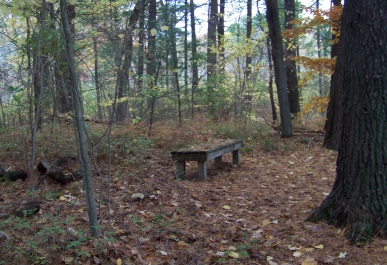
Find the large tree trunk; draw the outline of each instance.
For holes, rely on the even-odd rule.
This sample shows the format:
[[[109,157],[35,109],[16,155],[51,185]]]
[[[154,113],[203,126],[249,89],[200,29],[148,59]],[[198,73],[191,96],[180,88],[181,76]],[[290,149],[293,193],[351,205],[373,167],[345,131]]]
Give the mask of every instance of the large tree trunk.
[[[387,1],[383,0],[347,0],[344,6],[340,39],[340,45],[347,44],[338,55],[338,61],[343,62],[336,65],[336,70],[342,67],[343,109],[342,130],[337,163],[337,175],[332,191],[317,210],[309,217],[307,221],[316,221],[325,220],[330,224],[340,227],[347,226],[346,235],[351,242],[366,241],[376,235],[387,238],[387,169],[386,165],[387,157],[387,98],[386,94],[387,82]]]
[[[286,47],[285,51],[286,61],[286,70],[287,84],[289,105],[290,111],[293,115],[297,115],[300,110],[299,94],[298,85],[298,81],[296,63],[294,59],[296,55],[296,39],[292,38],[293,39],[286,39]],[[295,19],[295,0],[285,0],[285,28],[290,30],[294,27],[291,21]]]
[[[61,19],[62,31],[62,40],[67,60],[67,64],[70,75],[70,84],[72,99],[72,103],[74,110],[75,121],[77,133],[78,146],[82,162],[85,184],[88,218],[89,216],[89,228],[92,237],[97,237],[99,233],[98,233],[96,208],[91,166],[89,155],[87,151],[87,140],[84,122],[82,105],[81,101],[82,97],[78,88],[78,84],[75,65],[74,54],[74,41],[71,29],[70,19],[67,11],[68,5],[67,0],[60,0]]]
[[[277,88],[278,99],[280,111],[281,125],[281,137],[290,137],[293,135],[293,131],[290,117],[290,113],[288,99],[287,95],[285,67],[283,61],[284,58],[283,53],[283,45],[278,12],[278,5],[277,0],[265,0],[267,8],[266,18],[268,23],[269,31],[269,36],[271,41],[273,62],[274,66],[275,80]]]
[[[337,56],[341,45],[345,50],[345,44],[342,45],[336,42],[333,42],[332,46],[331,51],[331,57],[332,59],[336,57],[336,67],[335,72],[331,75],[330,94],[330,100],[328,104],[327,113],[327,117],[325,125],[325,136],[323,146],[329,149],[334,150],[338,150],[340,135],[342,128],[341,124],[342,112],[342,106],[341,102],[342,98],[342,72],[343,66],[338,64],[341,64],[342,62],[338,60]],[[337,38],[337,35],[340,29],[340,21],[338,18],[336,21],[332,21],[332,39],[333,41]],[[333,0],[334,8],[341,8],[341,0]]]

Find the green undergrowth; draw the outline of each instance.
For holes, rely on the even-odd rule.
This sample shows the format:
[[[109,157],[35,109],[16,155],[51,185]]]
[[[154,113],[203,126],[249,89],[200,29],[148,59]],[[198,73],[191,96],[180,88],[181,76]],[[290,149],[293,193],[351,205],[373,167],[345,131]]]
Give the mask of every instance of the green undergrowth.
[[[9,261],[12,260],[17,264],[84,264],[92,257],[100,257],[101,259],[108,255],[110,244],[116,240],[110,235],[91,240],[84,231],[80,230],[73,226],[75,221],[73,217],[67,216],[66,218],[49,215],[33,218],[24,218],[26,219],[12,217],[0,223],[0,230],[7,235],[7,239],[3,242],[0,251],[0,264],[10,264]]]
[[[215,135],[220,138],[229,139],[242,139],[244,147],[242,151],[245,152],[252,152],[256,148],[260,148],[266,151],[271,151],[279,149],[278,142],[277,144],[278,138],[272,132],[270,127],[263,123],[255,122],[250,122],[246,124],[242,122],[230,121],[231,122],[215,123],[208,124],[208,128],[214,131]]]

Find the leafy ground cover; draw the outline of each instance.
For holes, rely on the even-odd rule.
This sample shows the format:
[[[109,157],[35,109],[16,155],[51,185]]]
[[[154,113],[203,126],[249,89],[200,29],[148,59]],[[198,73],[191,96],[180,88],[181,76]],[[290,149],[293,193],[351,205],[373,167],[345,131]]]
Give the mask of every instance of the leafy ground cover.
[[[304,221],[330,191],[335,177],[335,165],[336,153],[321,147],[323,135],[317,132],[296,130],[295,136],[289,139],[280,139],[276,133],[262,125],[250,125],[245,132],[242,125],[228,124],[214,124],[201,121],[178,128],[167,124],[156,124],[153,139],[146,138],[146,126],[126,126],[114,128],[112,136],[112,158],[110,188],[108,193],[108,150],[106,141],[97,141],[105,132],[101,125],[90,125],[89,135],[94,144],[94,152],[101,175],[95,172],[95,187],[101,213],[103,236],[93,240],[89,238],[85,205],[85,195],[80,180],[62,187],[47,180],[34,193],[28,189],[33,180],[0,183],[0,212],[6,213],[17,208],[32,195],[42,203],[40,213],[31,218],[0,220],[0,264],[272,264],[381,264],[387,264],[387,242],[377,238],[367,246],[354,246],[345,241],[343,229],[331,227],[323,223],[315,224]],[[221,164],[208,163],[209,182],[195,180],[196,163],[187,163],[187,179],[177,179],[174,173],[174,165],[169,151],[219,139],[229,139],[242,137],[245,144],[240,165],[232,166],[231,155],[226,155]],[[64,127],[55,127],[43,132],[38,139],[38,160],[54,161],[63,154],[76,152],[71,129]],[[5,167],[20,168],[24,162],[23,136],[13,131],[1,131],[2,147],[1,162]]]

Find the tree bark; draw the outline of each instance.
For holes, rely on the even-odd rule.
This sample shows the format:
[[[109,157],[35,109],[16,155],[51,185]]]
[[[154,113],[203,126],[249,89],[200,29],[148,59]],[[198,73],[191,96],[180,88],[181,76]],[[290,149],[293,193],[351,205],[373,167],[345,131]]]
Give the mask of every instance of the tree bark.
[[[336,70],[342,70],[342,99],[343,105],[342,130],[337,162],[337,175],[332,190],[319,207],[307,220],[315,222],[322,220],[339,227],[347,227],[346,236],[352,242],[366,242],[376,235],[387,238],[387,169],[386,165],[387,157],[387,98],[386,94],[387,80],[387,1],[383,0],[347,0],[344,6],[340,39],[340,52],[337,59],[343,63],[336,64]],[[347,44],[344,50],[343,43]]]
[[[289,105],[290,111],[293,115],[297,115],[300,111],[299,93],[298,86],[298,81],[296,63],[294,59],[296,55],[296,39],[285,39],[286,43],[285,55],[286,59],[286,70],[287,84]],[[290,30],[293,28],[293,24],[291,23],[295,18],[295,0],[285,0],[285,28]]]
[[[283,61],[284,58],[283,53],[283,45],[278,12],[278,5],[277,0],[265,0],[267,8],[266,18],[268,23],[269,31],[269,36],[271,41],[273,62],[274,66],[275,80],[277,88],[278,100],[280,110],[281,126],[281,137],[291,137],[293,134],[292,126],[290,117],[290,113],[286,85],[286,76],[285,69]]]

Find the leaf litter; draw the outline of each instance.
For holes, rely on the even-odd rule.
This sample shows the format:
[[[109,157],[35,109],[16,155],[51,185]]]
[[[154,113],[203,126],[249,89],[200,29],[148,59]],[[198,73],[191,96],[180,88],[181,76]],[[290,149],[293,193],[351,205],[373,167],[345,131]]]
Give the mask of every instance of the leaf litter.
[[[122,163],[128,161],[117,159],[113,163],[110,189],[111,205],[107,206],[106,180],[95,179],[96,194],[100,194],[102,223],[105,233],[101,238],[92,240],[88,236],[88,225],[84,194],[81,183],[75,182],[62,188],[50,182],[38,190],[36,195],[42,200],[41,213],[25,222],[29,224],[19,229],[7,222],[1,225],[0,245],[3,246],[0,255],[6,259],[26,260],[31,256],[60,264],[305,264],[384,264],[387,259],[386,242],[378,238],[363,248],[352,246],[346,241],[341,230],[322,223],[315,224],[304,221],[329,193],[335,178],[335,165],[336,153],[321,147],[322,135],[304,132],[296,135],[290,139],[278,139],[279,149],[266,152],[257,147],[250,152],[242,152],[240,166],[231,165],[232,155],[225,155],[222,163],[207,162],[209,180],[205,182],[196,180],[196,162],[187,163],[187,179],[178,180],[174,173],[174,164],[169,154],[175,139],[187,139],[187,133],[196,130],[175,129],[171,132],[158,131],[159,138],[151,155],[138,163]],[[28,199],[26,192],[28,188],[28,182],[17,182],[0,186],[2,211],[6,211]],[[213,131],[206,134],[197,134],[194,138],[199,143],[210,137]],[[314,138],[314,142],[306,144],[302,140],[306,137]],[[101,167],[106,175],[106,161],[101,160]],[[16,253],[20,249],[24,250],[29,256]]]

